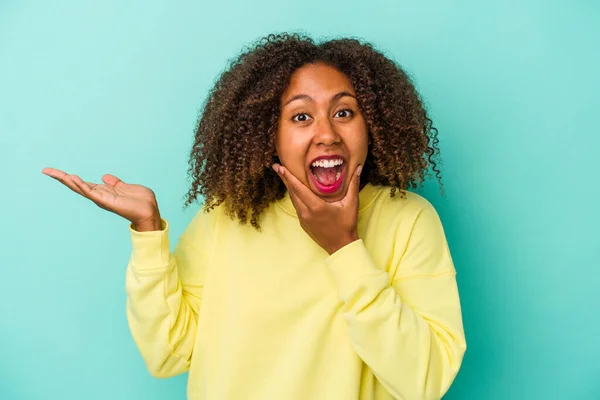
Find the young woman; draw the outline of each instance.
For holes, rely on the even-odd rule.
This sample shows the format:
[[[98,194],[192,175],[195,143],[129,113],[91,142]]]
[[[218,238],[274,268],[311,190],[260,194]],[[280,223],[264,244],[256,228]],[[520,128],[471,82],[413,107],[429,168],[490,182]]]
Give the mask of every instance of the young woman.
[[[153,191],[141,185],[129,184],[112,175],[103,176],[104,185],[85,182],[78,177],[50,168],[43,171],[103,208],[128,219],[133,247],[126,278],[128,319],[133,337],[152,375],[166,378],[189,370],[188,395],[189,399],[439,399],[444,395],[459,370],[466,347],[454,267],[439,217],[430,202],[408,190],[420,184],[430,169],[441,175],[437,165],[437,134],[410,79],[401,68],[370,45],[351,39],[339,39],[317,44],[307,36],[270,35],[239,56],[220,77],[203,108],[190,158],[190,173],[193,178],[186,205],[203,196],[205,207],[195,215],[171,253],[168,221],[161,217]]]

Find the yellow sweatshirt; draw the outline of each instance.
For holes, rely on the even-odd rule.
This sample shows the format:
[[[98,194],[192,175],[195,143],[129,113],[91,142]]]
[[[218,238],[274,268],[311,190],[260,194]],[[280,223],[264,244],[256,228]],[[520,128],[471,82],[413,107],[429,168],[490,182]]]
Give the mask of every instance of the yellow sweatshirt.
[[[196,214],[171,252],[166,219],[160,231],[138,232],[129,227],[133,248],[126,276],[128,322],[134,339],[151,374],[157,377],[169,377],[188,371],[188,399],[229,400],[327,400],[440,399],[447,390],[458,372],[466,347],[454,267],[439,217],[430,202],[409,191],[405,199],[389,196],[389,188],[368,184],[359,192],[358,239],[330,256],[303,231],[289,196],[272,204],[260,219],[262,232],[229,219],[221,206],[208,213],[201,210]]]

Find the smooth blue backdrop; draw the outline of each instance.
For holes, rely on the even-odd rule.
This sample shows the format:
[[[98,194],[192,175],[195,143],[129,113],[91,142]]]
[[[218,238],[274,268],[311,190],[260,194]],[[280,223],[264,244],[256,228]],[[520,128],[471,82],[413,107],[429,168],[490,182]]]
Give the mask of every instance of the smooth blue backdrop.
[[[600,106],[600,5],[594,1],[392,1],[332,2],[308,0],[302,2],[268,1],[34,1],[0,0],[0,150],[2,234],[0,242],[0,399],[184,399],[186,375],[163,381],[150,377],[129,334],[125,314],[124,274],[130,251],[127,223],[41,174],[42,167],[53,166],[97,182],[105,172],[155,189],[163,215],[170,220],[175,241],[198,206],[183,211],[188,153],[198,110],[216,76],[244,45],[270,32],[300,30],[318,37],[348,35],[370,40],[409,71],[427,103],[440,134],[447,197],[442,198],[431,183],[422,192],[441,214],[456,264],[469,348],[461,371],[445,399],[600,399],[600,300],[600,253],[597,148],[600,143],[596,120]]]

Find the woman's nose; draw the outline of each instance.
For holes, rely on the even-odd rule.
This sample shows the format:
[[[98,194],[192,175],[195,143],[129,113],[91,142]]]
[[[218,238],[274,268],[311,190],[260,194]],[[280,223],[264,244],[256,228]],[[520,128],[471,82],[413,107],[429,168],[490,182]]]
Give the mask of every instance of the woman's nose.
[[[336,130],[332,122],[327,119],[324,119],[316,124],[315,140],[316,144],[331,145],[341,142],[341,137]]]

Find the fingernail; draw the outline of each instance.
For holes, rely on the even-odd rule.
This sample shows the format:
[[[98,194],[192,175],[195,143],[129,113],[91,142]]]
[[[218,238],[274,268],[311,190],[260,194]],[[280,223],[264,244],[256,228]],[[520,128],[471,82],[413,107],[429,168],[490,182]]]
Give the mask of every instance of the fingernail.
[[[362,165],[359,165],[357,168],[357,175],[361,176],[360,175],[362,171]]]

